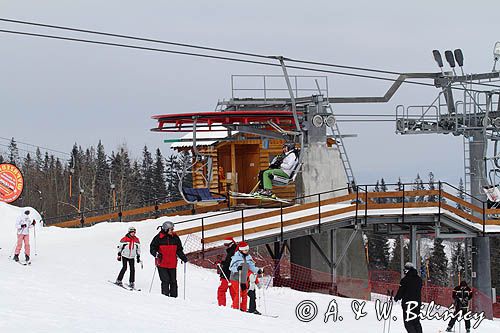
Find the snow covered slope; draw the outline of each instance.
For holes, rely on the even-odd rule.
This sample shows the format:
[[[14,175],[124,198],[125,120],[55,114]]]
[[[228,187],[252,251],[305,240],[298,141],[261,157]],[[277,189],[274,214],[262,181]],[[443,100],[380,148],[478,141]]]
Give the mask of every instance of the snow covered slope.
[[[279,315],[279,319],[243,313],[216,305],[216,291],[219,279],[215,272],[187,264],[186,299],[183,301],[183,265],[178,266],[179,298],[173,299],[161,295],[158,276],[154,276],[153,291],[148,293],[154,270],[153,257],[148,254],[149,243],[163,219],[130,223],[102,223],[93,227],[81,229],[64,229],[53,227],[37,228],[37,254],[35,257],[33,231],[31,235],[33,265],[23,267],[9,259],[15,243],[15,219],[24,209],[0,203],[0,224],[2,228],[0,235],[0,326],[0,332],[180,332],[221,332],[238,329],[248,332],[331,332],[335,330],[345,332],[381,332],[385,323],[376,320],[373,301],[364,306],[368,316],[356,321],[352,312],[350,299],[336,298],[343,321],[323,323],[324,314],[333,297],[327,295],[304,293],[284,288],[270,288],[265,291],[265,307],[262,291],[258,303],[259,311]],[[116,244],[131,225],[135,226],[143,247],[144,269],[136,268],[136,283],[142,292],[130,292],[106,282],[115,279],[122,264],[116,260]],[[304,300],[312,300],[317,304],[319,312],[315,319],[307,323],[300,322],[295,315],[296,304]],[[440,321],[424,321],[424,332],[437,332],[445,327],[445,323]],[[482,332],[499,332],[500,322],[484,321],[478,330]],[[391,324],[391,332],[403,332],[399,303],[393,313],[399,318]]]

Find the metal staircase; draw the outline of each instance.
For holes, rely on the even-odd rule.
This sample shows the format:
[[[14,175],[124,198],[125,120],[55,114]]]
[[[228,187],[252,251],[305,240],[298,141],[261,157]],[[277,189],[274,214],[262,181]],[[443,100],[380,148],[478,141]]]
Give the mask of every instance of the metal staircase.
[[[340,158],[341,158],[349,185],[355,185],[356,183],[350,161],[347,154],[343,139],[338,126],[337,122],[335,121],[333,126],[330,127],[334,138],[339,149]],[[334,115],[333,110],[330,104],[328,104],[327,109],[329,114]]]

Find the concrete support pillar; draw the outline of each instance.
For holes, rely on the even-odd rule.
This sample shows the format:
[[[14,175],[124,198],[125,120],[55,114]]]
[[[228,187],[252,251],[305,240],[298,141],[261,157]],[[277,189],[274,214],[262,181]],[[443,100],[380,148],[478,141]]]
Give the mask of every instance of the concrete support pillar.
[[[410,254],[410,260],[413,264],[416,269],[417,267],[417,226],[413,224],[411,225],[410,226],[410,242],[409,246]]]

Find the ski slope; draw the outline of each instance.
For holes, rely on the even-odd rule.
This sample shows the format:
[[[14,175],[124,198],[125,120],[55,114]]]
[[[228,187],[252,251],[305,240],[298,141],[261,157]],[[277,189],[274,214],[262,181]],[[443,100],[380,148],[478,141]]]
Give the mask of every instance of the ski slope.
[[[85,229],[67,229],[37,226],[36,256],[34,239],[31,231],[32,266],[22,266],[10,260],[15,242],[15,218],[25,210],[0,202],[0,224],[2,228],[0,235],[0,332],[159,332],[221,332],[238,329],[248,332],[341,332],[382,332],[385,323],[376,319],[373,301],[365,305],[366,317],[355,320],[351,308],[351,299],[333,297],[326,295],[300,292],[284,288],[269,288],[263,293],[259,291],[258,307],[261,312],[280,316],[275,318],[247,314],[225,307],[218,307],[216,303],[216,291],[219,279],[215,271],[204,269],[188,264],[186,279],[186,300],[183,299],[183,264],[178,266],[179,298],[173,299],[161,295],[158,276],[154,277],[152,293],[148,292],[154,270],[153,257],[148,253],[149,243],[156,233],[156,228],[167,218],[129,223],[103,223]],[[116,259],[116,244],[132,224],[137,228],[137,236],[141,239],[143,252],[144,268],[136,267],[136,285],[142,292],[128,291],[106,282],[115,279],[122,265]],[[295,311],[297,304],[304,300],[312,300],[318,305],[318,316],[310,322],[301,322],[296,318]],[[343,321],[323,321],[324,314],[333,298],[337,302]],[[437,332],[446,328],[446,323],[434,320],[423,322],[424,332]],[[391,332],[404,332],[400,307],[396,303],[393,313],[398,319],[391,324]],[[500,321],[485,321],[481,323],[478,332],[499,332]],[[124,280],[128,280],[128,272]]]

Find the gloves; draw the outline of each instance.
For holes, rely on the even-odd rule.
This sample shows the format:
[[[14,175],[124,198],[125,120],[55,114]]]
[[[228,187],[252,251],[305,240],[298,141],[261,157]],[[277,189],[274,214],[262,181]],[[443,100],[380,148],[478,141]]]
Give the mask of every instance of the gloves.
[[[142,262],[140,261],[140,257],[141,256],[137,255],[137,263],[138,263]]]
[[[188,261],[188,258],[186,257],[182,259],[181,260],[185,263],[189,262]]]
[[[243,267],[241,265],[237,267],[237,271],[242,271]]]
[[[162,255],[161,253],[157,252],[155,258],[159,261],[161,261],[163,256]]]
[[[122,256],[120,255],[122,254],[118,254],[117,259],[117,261],[121,261]]]
[[[26,228],[27,225],[25,224],[21,224],[22,229],[23,228]]]
[[[32,225],[35,226],[36,222],[37,221],[33,220]]]
[[[247,287],[246,283],[241,283],[240,285],[241,291],[245,291],[247,288]]]
[[[257,272],[258,276],[259,275],[263,273],[262,269],[259,268]]]

